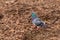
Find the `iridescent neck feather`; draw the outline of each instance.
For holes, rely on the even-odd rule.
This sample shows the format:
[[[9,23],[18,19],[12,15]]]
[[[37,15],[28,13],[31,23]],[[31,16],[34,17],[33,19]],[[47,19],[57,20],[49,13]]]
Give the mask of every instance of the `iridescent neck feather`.
[[[37,17],[37,16],[33,11],[32,13],[32,19],[38,18]]]

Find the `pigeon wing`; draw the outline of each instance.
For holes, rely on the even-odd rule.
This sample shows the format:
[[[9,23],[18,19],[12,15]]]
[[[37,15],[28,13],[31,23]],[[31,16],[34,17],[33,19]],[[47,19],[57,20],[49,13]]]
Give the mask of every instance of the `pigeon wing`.
[[[33,20],[33,24],[37,26],[43,26],[45,24],[38,18],[37,18]]]

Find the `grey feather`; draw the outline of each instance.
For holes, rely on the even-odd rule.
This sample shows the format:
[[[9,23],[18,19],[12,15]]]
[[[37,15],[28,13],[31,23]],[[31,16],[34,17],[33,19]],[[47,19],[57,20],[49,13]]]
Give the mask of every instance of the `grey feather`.
[[[39,26],[44,26],[45,24],[46,23],[42,21],[38,18],[35,18],[32,22],[34,25]]]
[[[43,27],[45,25],[45,21],[44,23],[40,18],[39,19],[35,13],[32,14],[32,20],[33,18],[32,22],[34,25]]]

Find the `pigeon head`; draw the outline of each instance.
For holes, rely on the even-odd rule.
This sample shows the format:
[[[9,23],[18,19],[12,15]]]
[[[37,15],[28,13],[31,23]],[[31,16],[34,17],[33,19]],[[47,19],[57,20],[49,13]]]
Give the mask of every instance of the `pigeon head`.
[[[37,18],[37,14],[36,16],[35,12],[32,12],[32,19],[33,19]]]

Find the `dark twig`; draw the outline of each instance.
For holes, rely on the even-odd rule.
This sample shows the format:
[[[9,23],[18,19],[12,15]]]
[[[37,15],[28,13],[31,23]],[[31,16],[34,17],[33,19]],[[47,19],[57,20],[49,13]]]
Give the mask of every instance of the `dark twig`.
[[[57,20],[58,22],[59,17],[58,17],[51,23],[54,24]]]

